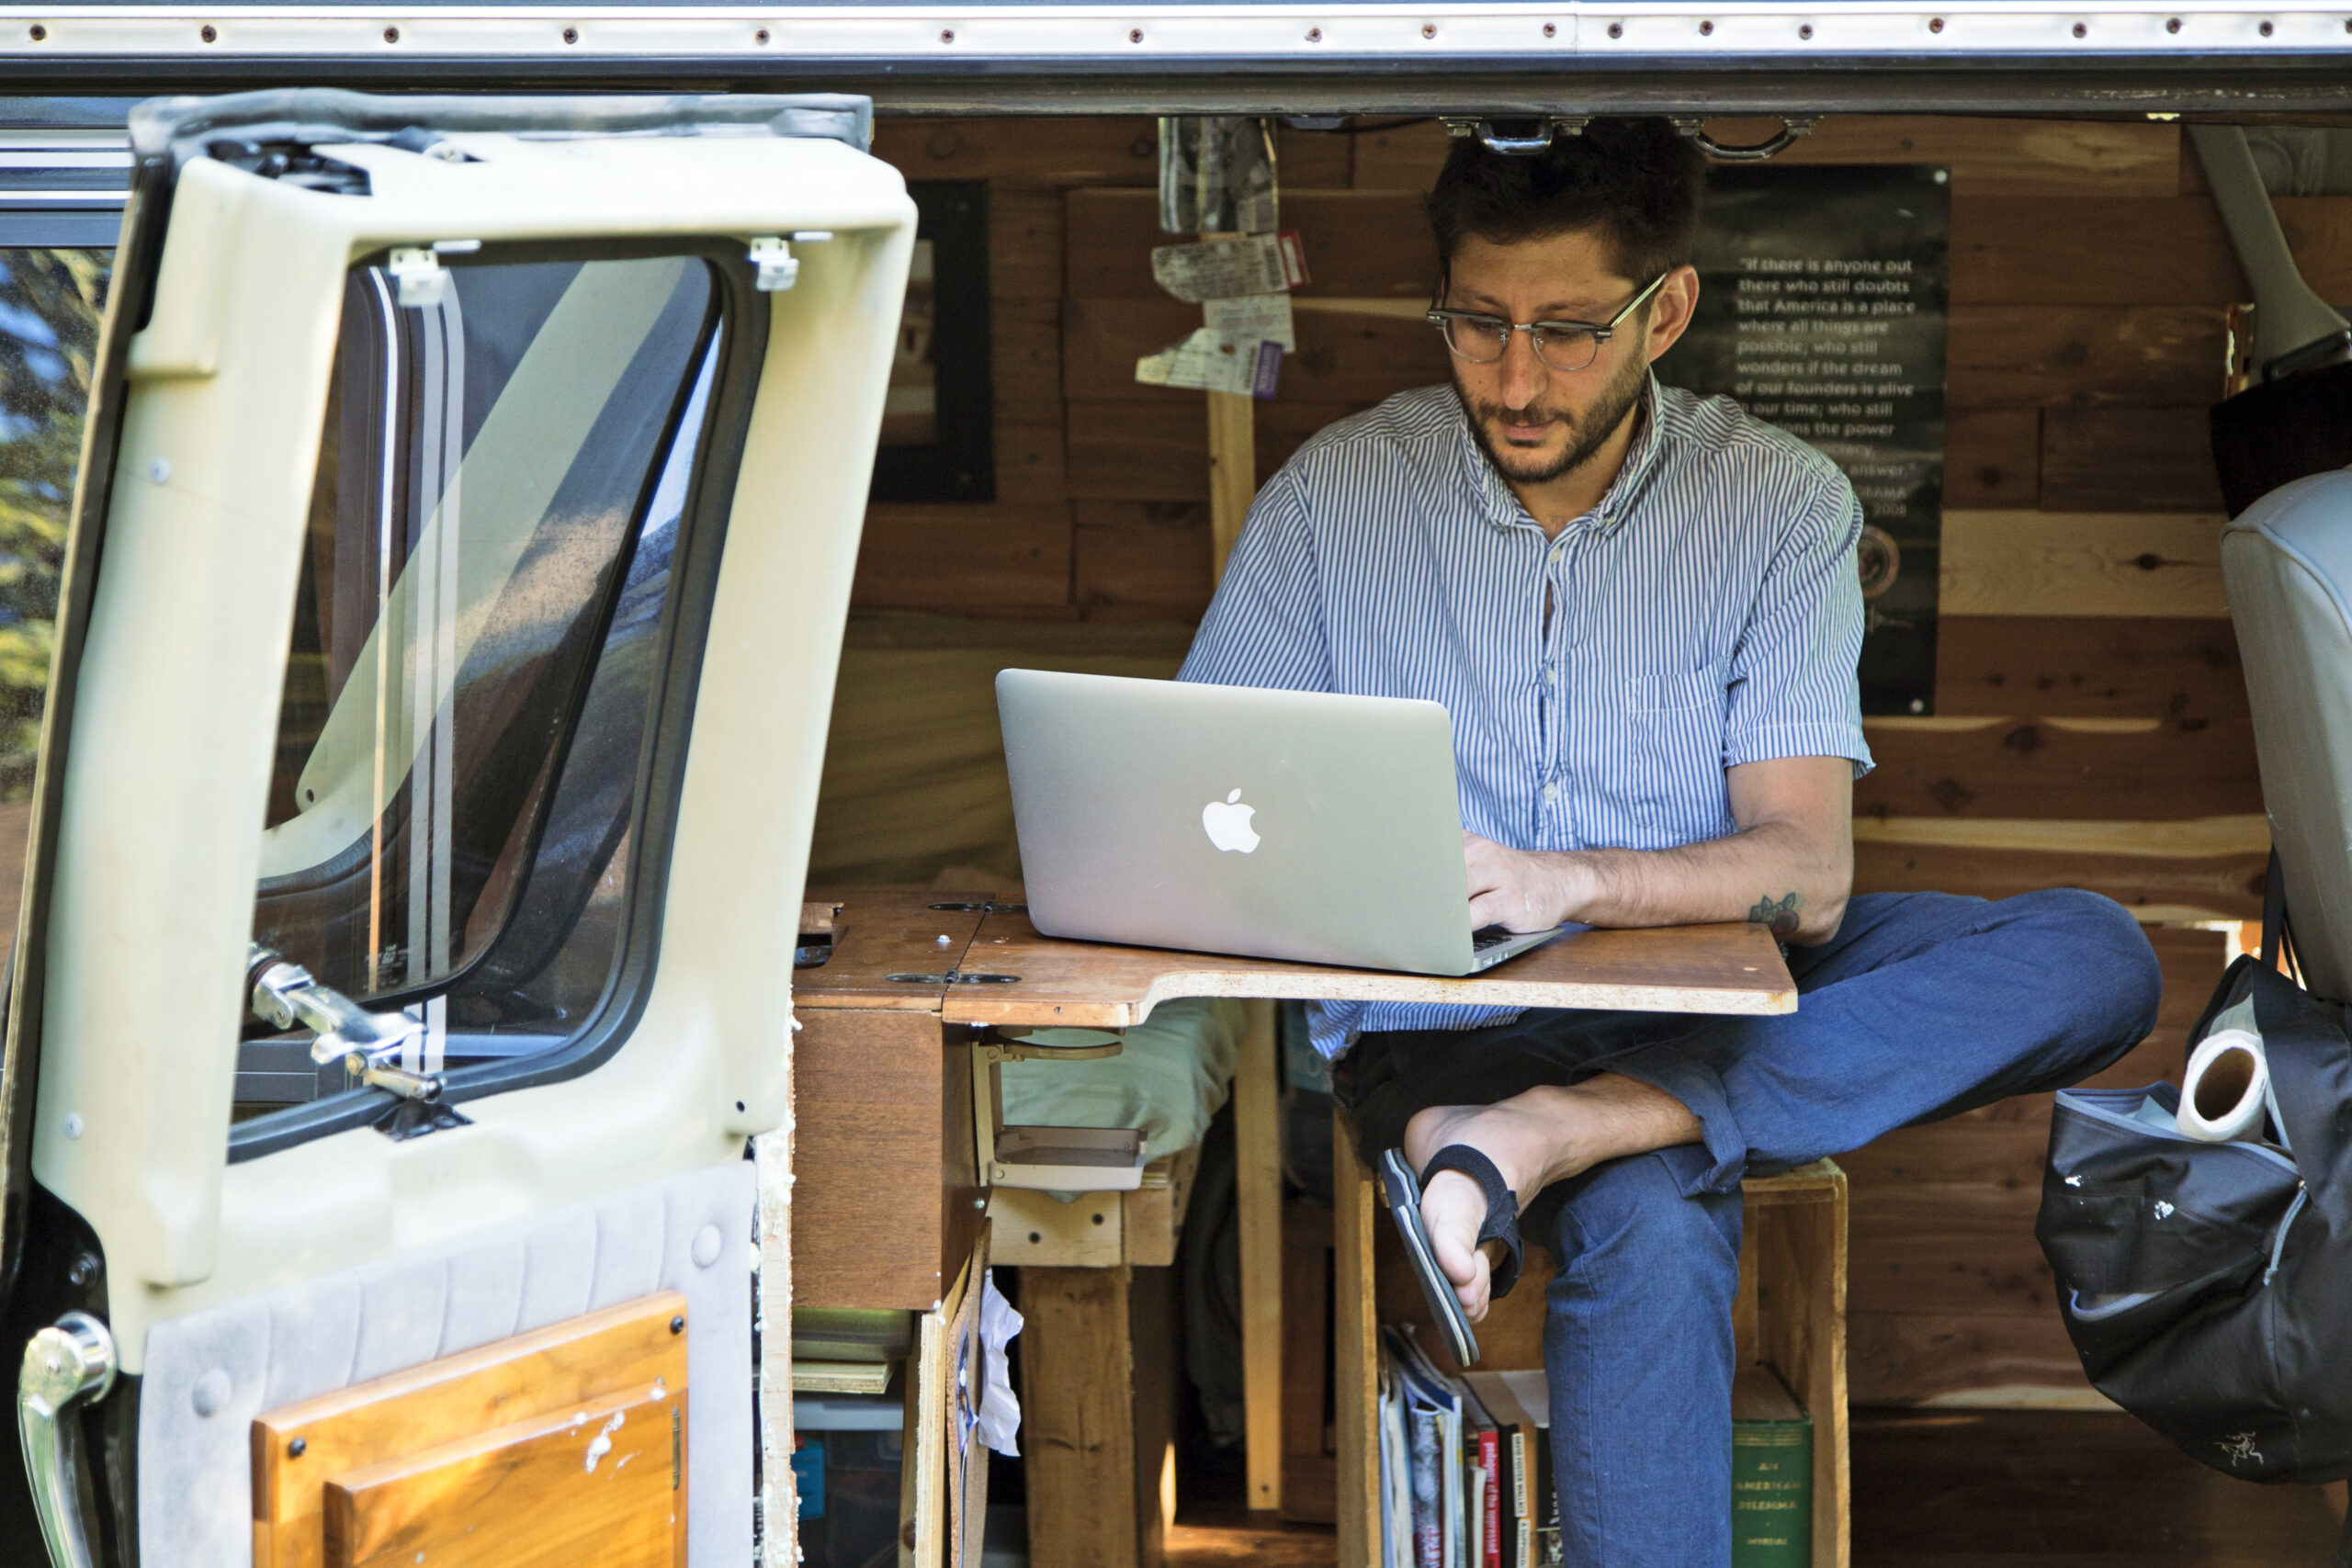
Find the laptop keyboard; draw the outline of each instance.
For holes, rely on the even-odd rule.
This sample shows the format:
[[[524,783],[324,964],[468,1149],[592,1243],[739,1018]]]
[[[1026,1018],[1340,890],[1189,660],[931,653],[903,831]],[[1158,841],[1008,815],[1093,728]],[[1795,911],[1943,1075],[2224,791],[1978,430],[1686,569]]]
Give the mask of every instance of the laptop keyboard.
[[[1484,953],[1504,945],[1516,939],[1521,934],[1498,925],[1478,929],[1473,934],[1474,953]]]

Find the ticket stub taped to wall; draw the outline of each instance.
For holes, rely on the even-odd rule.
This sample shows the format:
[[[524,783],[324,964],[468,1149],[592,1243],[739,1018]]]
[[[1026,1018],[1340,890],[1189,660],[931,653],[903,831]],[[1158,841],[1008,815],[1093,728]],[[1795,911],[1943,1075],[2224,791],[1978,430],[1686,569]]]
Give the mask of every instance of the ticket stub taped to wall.
[[[1154,277],[1167,292],[1187,302],[1283,292],[1309,282],[1300,237],[1294,230],[1241,238],[1154,247],[1152,254]]]
[[[1135,378],[1142,384],[1243,393],[1263,401],[1274,396],[1283,350],[1279,344],[1262,339],[1228,337],[1205,327],[1197,329],[1181,343],[1137,360]]]
[[[1293,309],[1287,293],[1275,293],[1208,299],[1203,302],[1205,325],[1211,331],[1230,338],[1254,338],[1277,343],[1286,352],[1296,352]]]

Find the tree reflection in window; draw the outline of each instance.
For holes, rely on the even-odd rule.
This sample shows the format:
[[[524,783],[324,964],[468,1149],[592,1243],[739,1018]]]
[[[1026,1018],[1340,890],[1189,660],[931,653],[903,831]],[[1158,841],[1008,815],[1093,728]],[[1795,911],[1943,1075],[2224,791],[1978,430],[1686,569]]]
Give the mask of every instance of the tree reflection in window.
[[[111,254],[104,250],[0,249],[0,802],[19,803],[28,798],[34,773],[69,516]]]

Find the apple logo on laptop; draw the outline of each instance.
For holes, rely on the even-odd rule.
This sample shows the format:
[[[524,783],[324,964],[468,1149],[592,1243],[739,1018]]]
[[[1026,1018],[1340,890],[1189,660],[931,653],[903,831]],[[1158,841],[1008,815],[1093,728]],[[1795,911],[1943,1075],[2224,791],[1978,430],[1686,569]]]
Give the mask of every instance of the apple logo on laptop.
[[[1223,802],[1211,802],[1202,809],[1203,825],[1211,841],[1219,851],[1250,853],[1259,846],[1261,837],[1250,826],[1254,807],[1239,803],[1240,790],[1236,787]]]

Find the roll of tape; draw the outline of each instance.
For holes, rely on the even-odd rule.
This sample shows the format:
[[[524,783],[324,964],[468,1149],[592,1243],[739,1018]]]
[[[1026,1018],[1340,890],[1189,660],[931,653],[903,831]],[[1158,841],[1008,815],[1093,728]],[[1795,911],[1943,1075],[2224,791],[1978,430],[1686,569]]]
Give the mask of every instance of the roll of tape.
[[[2177,1123],[2182,1133],[2202,1141],[2220,1142],[2261,1139],[2271,1100],[2270,1077],[2261,1038],[2242,1029],[2224,1029],[2211,1034],[2193,1050],[2185,1073]]]

